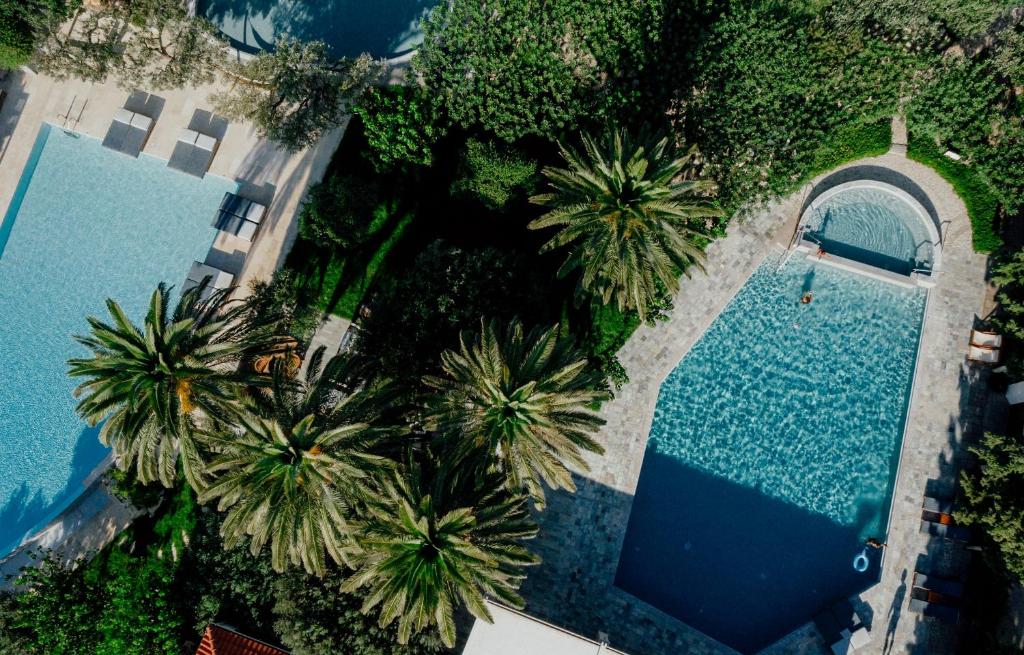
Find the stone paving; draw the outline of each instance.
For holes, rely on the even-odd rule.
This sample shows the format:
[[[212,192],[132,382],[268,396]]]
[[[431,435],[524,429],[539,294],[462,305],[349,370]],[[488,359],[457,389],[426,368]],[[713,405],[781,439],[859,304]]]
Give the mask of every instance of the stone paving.
[[[872,644],[857,653],[952,653],[956,633],[907,610],[907,582],[918,567],[936,573],[955,573],[964,563],[966,553],[918,534],[920,504],[926,480],[934,479],[951,491],[956,453],[964,436],[977,429],[979,413],[972,408],[972,394],[981,393],[983,373],[965,364],[965,347],[986,293],[986,257],[971,251],[969,222],[963,204],[948,185],[932,171],[894,151],[881,157],[861,160],[815,180],[799,192],[730,227],[728,235],[709,246],[707,274],[683,280],[670,321],[638,329],[619,354],[631,380],[601,411],[607,422],[599,437],[607,454],[588,458],[591,471],[577,476],[577,494],[554,494],[541,518],[541,535],[531,546],[544,560],[522,586],[528,613],[592,638],[606,632],[612,645],[634,655],[678,653],[714,654],[735,652],[613,586],[613,582],[661,381],[668,375],[751,274],[770,254],[784,251],[809,192],[868,176],[903,187],[919,198],[943,229],[943,270],[935,275],[927,310],[898,483],[896,489],[881,582],[854,600],[872,629]],[[810,623],[763,651],[765,655],[830,652]]]

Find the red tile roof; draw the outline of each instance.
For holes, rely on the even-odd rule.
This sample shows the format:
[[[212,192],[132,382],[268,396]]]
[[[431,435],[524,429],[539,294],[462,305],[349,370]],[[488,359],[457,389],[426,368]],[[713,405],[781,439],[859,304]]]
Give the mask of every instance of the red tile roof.
[[[285,651],[245,636],[230,629],[214,624],[207,627],[202,640],[195,655],[289,655]]]

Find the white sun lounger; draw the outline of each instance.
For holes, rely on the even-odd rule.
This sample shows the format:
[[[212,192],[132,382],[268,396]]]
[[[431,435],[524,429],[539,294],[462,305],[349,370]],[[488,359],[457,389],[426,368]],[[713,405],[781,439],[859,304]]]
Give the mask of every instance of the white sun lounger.
[[[122,107],[116,111],[109,129],[102,143],[106,147],[133,157],[138,157],[149,137],[153,126],[153,119],[148,116],[130,111]]]
[[[992,332],[977,330],[972,330],[971,339],[971,343],[976,346],[989,349],[997,349],[1001,347],[1003,336]]]
[[[168,167],[202,178],[208,170],[220,143],[213,137],[186,128],[180,134],[168,163]]]
[[[194,261],[182,288],[183,293],[200,285],[205,278],[210,277],[209,282],[201,295],[201,299],[207,299],[216,291],[230,288],[234,282],[234,275],[199,261]]]
[[[999,360],[999,349],[985,348],[970,344],[968,352],[968,360],[975,362],[987,364],[996,364]]]
[[[253,241],[267,212],[266,206],[232,193],[225,193],[213,222],[214,227],[226,233],[248,241]]]

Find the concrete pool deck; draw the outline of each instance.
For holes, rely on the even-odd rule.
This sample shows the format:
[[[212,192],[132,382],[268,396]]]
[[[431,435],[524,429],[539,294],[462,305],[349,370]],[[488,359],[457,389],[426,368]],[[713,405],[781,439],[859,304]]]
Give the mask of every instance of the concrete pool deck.
[[[714,654],[735,652],[615,587],[613,583],[661,383],[764,259],[787,246],[810,189],[820,183],[839,184],[868,174],[888,183],[914,182],[940,221],[943,238],[943,270],[935,275],[926,315],[902,454],[902,465],[893,499],[887,550],[880,582],[859,596],[857,605],[871,629],[872,643],[857,653],[952,653],[956,631],[908,610],[908,582],[917,568],[940,574],[955,572],[966,556],[961,547],[947,545],[919,533],[920,504],[927,480],[937,480],[952,491],[954,462],[964,436],[979,428],[980,403],[970,401],[973,393],[980,393],[979,372],[966,364],[965,353],[970,331],[986,297],[986,257],[972,251],[970,224],[963,203],[935,172],[897,152],[854,162],[813,180],[806,188],[729,227],[728,235],[709,246],[707,272],[682,281],[669,322],[639,328],[618,355],[631,380],[601,411],[607,423],[598,438],[607,451],[603,457],[587,457],[592,471],[577,476],[577,494],[554,493],[541,517],[541,535],[530,545],[544,560],[522,586],[528,613],[589,637],[607,632],[611,645],[633,655],[668,653]],[[771,655],[830,652],[810,623],[761,652]]]
[[[9,73],[0,83],[7,96],[0,113],[0,218],[2,222],[42,124],[46,121],[102,140],[116,111],[123,106],[153,117],[155,125],[142,153],[165,160],[169,159],[178,135],[188,126],[218,137],[221,141],[208,173],[238,181],[240,193],[269,206],[262,229],[253,243],[220,232],[212,244],[205,261],[235,275],[239,296],[246,293],[252,281],[266,279],[282,264],[297,235],[296,213],[309,185],[321,180],[345,128],[334,130],[309,149],[293,154],[257,136],[251,124],[227,122],[214,116],[208,98],[218,88],[214,85],[137,95],[114,84],[55,79],[23,70]],[[23,548],[0,560],[0,576],[15,573],[20,566],[30,562],[26,550],[37,548],[52,550],[67,562],[98,551],[130,523],[138,513],[113,496],[102,479],[104,464],[83,481],[82,494],[70,507],[25,542]],[[192,262],[181,261],[181,278],[167,281],[177,286],[183,282]],[[209,207],[211,222],[216,206]]]

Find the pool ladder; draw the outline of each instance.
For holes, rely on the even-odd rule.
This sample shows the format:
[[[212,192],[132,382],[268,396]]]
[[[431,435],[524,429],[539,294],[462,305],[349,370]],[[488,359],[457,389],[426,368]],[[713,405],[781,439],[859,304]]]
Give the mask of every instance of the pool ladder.
[[[62,123],[61,127],[65,133],[71,136],[79,136],[76,131],[78,125],[81,119],[88,102],[88,98],[85,98],[77,114],[73,118],[72,115],[77,99],[77,95],[75,95],[72,100],[66,112],[62,115],[58,115],[58,118],[62,119]]]

